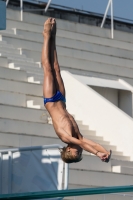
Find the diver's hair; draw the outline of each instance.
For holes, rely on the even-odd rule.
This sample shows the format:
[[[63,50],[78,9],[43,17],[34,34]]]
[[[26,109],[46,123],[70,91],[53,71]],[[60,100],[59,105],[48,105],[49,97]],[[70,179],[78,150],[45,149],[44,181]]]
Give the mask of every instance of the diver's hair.
[[[67,147],[63,147],[63,148],[58,150],[60,150],[62,160],[66,163],[73,163],[76,162],[74,163],[79,162],[82,160],[82,155],[78,156],[74,156],[70,153],[72,152],[67,152],[66,149],[67,151]]]

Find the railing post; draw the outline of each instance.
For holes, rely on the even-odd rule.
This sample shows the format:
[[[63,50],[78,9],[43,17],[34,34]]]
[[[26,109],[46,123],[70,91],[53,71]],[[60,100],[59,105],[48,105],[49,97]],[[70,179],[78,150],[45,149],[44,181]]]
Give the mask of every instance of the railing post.
[[[23,21],[23,0],[20,0],[20,20]]]
[[[45,9],[45,11],[46,13],[48,9],[52,0],[49,0]]]
[[[102,29],[105,22],[106,17],[110,6],[111,6],[111,37],[113,40],[114,36],[114,31],[113,18],[113,0],[109,0],[105,13],[103,19],[101,26]]]
[[[8,152],[9,158],[9,163],[8,176],[8,193],[11,194],[12,192],[12,185],[11,187],[12,179],[12,152],[10,151]]]
[[[8,5],[9,1],[9,0],[6,1],[6,7]]]
[[[65,163],[65,167],[64,180],[64,190],[67,190],[68,189],[68,185],[69,175],[69,164]]]
[[[113,15],[113,0],[111,0],[111,37],[113,40],[114,36],[114,28]]]
[[[2,153],[0,153],[0,194],[2,194],[2,157],[3,157]]]

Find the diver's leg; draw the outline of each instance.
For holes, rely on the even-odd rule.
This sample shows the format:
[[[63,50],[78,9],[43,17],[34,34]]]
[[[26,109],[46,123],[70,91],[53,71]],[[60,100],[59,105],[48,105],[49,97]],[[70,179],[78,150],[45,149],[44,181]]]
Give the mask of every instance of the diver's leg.
[[[42,64],[44,71],[44,77],[43,90],[43,94],[45,98],[49,98],[53,96],[55,94],[56,90],[54,78],[53,73],[53,71],[50,59],[50,54],[51,36],[52,19],[53,18],[49,18],[46,22],[45,21],[43,34],[44,38],[44,42],[42,50]]]
[[[62,94],[64,97],[65,95],[65,89],[63,81],[61,76],[60,69],[58,61],[58,58],[56,48],[56,21],[53,17],[52,21],[52,25],[51,40],[51,60],[52,66],[54,70],[54,75],[56,87],[57,91],[58,89]]]

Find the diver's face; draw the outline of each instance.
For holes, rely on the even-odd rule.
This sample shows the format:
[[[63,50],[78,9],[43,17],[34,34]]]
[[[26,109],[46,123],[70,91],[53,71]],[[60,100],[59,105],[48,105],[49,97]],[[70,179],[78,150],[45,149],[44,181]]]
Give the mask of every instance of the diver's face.
[[[76,157],[77,156],[81,156],[82,152],[82,148],[81,147],[77,145],[72,145],[72,144],[68,146],[67,149],[68,152],[71,152],[72,155]]]

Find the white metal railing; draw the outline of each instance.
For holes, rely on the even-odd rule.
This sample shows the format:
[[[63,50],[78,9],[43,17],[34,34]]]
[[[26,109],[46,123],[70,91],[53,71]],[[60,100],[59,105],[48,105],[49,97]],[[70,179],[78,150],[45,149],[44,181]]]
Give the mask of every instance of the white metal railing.
[[[105,22],[109,8],[110,6],[111,8],[111,37],[113,40],[114,36],[114,28],[113,15],[113,0],[109,0],[107,6],[103,19],[101,26],[102,29]]]
[[[20,20],[23,21],[23,0],[20,0]],[[45,11],[46,13],[50,5],[52,0],[48,0],[47,6],[46,6]],[[6,1],[6,7],[8,5],[9,1],[9,0]]]

